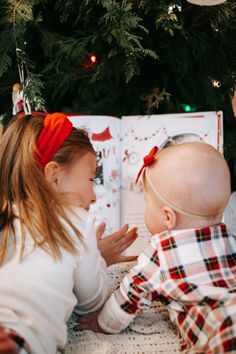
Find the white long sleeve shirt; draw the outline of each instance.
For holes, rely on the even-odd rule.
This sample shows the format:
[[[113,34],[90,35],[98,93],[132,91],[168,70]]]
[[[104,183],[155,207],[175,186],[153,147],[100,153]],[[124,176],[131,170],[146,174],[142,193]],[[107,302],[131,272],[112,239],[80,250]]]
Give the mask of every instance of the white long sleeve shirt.
[[[17,241],[17,247],[14,257],[0,269],[0,324],[15,331],[27,341],[34,354],[55,354],[57,349],[65,346],[67,338],[67,329],[66,324],[77,302],[77,313],[84,313],[95,311],[101,307],[108,295],[106,265],[99,252],[97,246],[94,223],[94,217],[82,208],[75,208],[76,213],[79,217],[71,216],[71,220],[83,235],[84,245],[70,229],[76,241],[77,254],[72,254],[62,249],[62,259],[58,261],[40,248],[33,249],[33,241],[27,233],[26,238],[26,245],[25,249],[27,256],[21,264],[19,260],[21,231],[19,221],[15,219],[14,224]]]

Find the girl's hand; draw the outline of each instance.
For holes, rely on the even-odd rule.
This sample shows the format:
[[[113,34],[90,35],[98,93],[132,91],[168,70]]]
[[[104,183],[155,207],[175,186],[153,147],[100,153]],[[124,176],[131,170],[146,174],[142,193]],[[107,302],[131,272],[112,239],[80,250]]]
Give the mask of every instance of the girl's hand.
[[[4,331],[2,327],[0,327],[0,354],[17,354],[18,352],[17,346],[14,342]]]
[[[105,260],[108,266],[116,263],[123,262],[135,261],[137,258],[137,256],[125,256],[120,254],[125,250],[134,242],[138,235],[137,232],[137,227],[132,228],[128,232],[128,224],[126,224],[121,228],[117,231],[110,235],[106,237],[102,238],[102,236],[105,230],[106,224],[102,222],[98,227],[96,231],[97,241],[98,248],[102,256]]]
[[[84,315],[80,315],[78,318],[78,323],[73,329],[76,331],[82,330],[86,330],[86,329],[94,331],[94,332],[107,333],[99,326],[98,321],[98,316],[101,310],[100,308],[100,310]]]

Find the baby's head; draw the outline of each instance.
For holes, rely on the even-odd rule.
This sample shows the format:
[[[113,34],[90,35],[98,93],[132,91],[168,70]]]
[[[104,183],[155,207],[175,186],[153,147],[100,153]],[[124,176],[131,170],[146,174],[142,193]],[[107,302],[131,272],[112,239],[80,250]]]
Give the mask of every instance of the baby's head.
[[[144,191],[147,204],[146,214],[145,218],[148,229],[152,234],[166,230],[197,227],[204,227],[219,223],[230,196],[230,173],[226,162],[221,154],[210,145],[204,143],[192,142],[167,147],[156,154],[153,163],[147,166],[143,178]]]

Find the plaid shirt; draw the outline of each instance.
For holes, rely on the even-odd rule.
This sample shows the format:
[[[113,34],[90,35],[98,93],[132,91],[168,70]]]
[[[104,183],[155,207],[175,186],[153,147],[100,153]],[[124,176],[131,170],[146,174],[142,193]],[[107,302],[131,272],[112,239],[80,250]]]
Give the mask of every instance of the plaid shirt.
[[[179,330],[181,341],[181,349],[186,353],[213,353],[217,354],[231,352],[236,353],[236,241],[232,235],[228,235],[224,223],[215,226],[199,229],[192,229],[168,231],[153,236],[149,245],[139,257],[136,265],[123,280],[118,289],[110,297],[99,316],[98,320],[101,327],[107,332],[116,333],[125,328],[135,316],[145,305],[149,305],[153,300],[158,298],[166,303],[171,320],[175,322]]]

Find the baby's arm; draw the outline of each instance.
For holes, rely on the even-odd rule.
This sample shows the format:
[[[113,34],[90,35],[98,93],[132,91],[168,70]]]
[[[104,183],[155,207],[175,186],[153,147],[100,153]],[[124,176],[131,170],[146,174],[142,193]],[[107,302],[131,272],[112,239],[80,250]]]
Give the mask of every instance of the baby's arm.
[[[138,262],[125,277],[117,290],[113,293],[105,304],[101,312],[97,312],[96,314],[91,314],[79,318],[79,323],[76,329],[91,329],[95,331],[101,331],[109,333],[117,333],[126,328],[140,310],[146,305],[150,305],[152,298],[152,293],[158,291],[160,287],[160,276],[159,261],[155,244],[151,242],[149,246],[145,250],[138,258]]]

